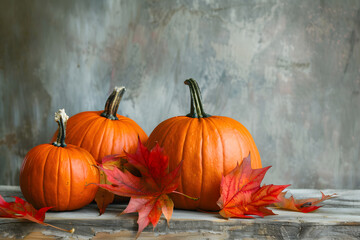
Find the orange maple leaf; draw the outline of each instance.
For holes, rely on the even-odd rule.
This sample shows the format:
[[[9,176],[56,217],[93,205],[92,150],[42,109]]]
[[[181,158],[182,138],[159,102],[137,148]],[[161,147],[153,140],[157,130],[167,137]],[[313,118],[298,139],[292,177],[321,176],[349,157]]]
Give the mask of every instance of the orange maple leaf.
[[[268,167],[257,169],[252,169],[251,164],[250,155],[243,160],[241,164],[236,166],[231,172],[222,178],[220,189],[220,193],[221,195],[217,203],[220,208],[220,215],[226,218],[234,217],[241,218],[254,218],[249,215],[257,215],[261,217],[275,214],[269,209],[265,207],[280,200],[278,196],[288,185],[265,185],[260,188],[260,184],[270,166]]]
[[[150,222],[155,228],[163,213],[168,223],[171,218],[174,206],[173,202],[167,194],[172,193],[179,193],[175,191],[179,185],[179,181],[181,162],[170,174],[168,171],[168,157],[163,154],[163,149],[156,145],[150,152],[139,140],[137,149],[135,154],[130,154],[126,153],[127,162],[138,169],[141,176],[136,176],[126,169],[121,170],[117,167],[111,168],[100,166],[106,175],[107,179],[111,184],[98,184],[98,186],[111,192],[117,195],[131,197],[130,201],[127,207],[122,213],[138,212],[139,216],[138,221],[139,228],[136,238]]]
[[[125,155],[123,154],[113,154],[115,155],[111,155],[105,156],[102,160],[102,167],[105,168],[112,169],[116,167],[122,170],[126,169],[128,165],[126,160],[124,159]],[[102,215],[105,211],[108,205],[112,203],[114,200],[114,194],[105,189],[101,188],[99,188],[96,194],[95,199],[96,202],[99,210],[99,215]],[[100,184],[111,184],[107,179],[105,174],[104,172],[100,170]]]
[[[13,197],[15,198],[15,202],[6,202],[2,196],[0,194],[0,217],[3,218],[9,218],[26,219],[33,222],[58,229],[64,231],[71,233],[72,233],[76,230],[75,229],[67,230],[60,228],[44,222],[45,218],[45,214],[48,210],[52,208],[53,207],[45,207],[38,210],[37,210],[29,203],[18,197]]]
[[[105,189],[101,188],[99,188],[95,196],[95,200],[97,204],[99,211],[99,215],[102,215],[105,211],[108,205],[112,203],[114,200],[114,194],[110,192]],[[108,182],[104,173],[101,170],[100,175],[100,184],[107,184]]]
[[[315,206],[318,204],[323,201],[336,197],[338,195],[334,194],[330,195],[326,195],[322,192],[321,191],[322,196],[319,200],[319,198],[296,199],[292,196],[288,198],[285,197],[285,196],[287,192],[282,192],[279,196],[280,201],[276,203],[274,203],[275,206],[280,208],[283,209],[302,212],[305,213],[311,212],[316,210],[322,206]]]

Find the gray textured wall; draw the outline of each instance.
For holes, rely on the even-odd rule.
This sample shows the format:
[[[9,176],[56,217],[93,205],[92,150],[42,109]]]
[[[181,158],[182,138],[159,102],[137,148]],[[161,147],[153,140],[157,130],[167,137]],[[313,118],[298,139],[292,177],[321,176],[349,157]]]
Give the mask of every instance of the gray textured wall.
[[[0,0],[0,184],[18,184],[19,167],[27,151],[36,145],[48,142],[57,126],[53,119],[54,111],[64,107],[69,115],[88,110],[99,110],[103,108],[105,99],[115,85],[125,85],[128,90],[121,104],[119,113],[131,117],[141,125],[148,134],[159,122],[173,116],[186,114],[189,110],[189,92],[183,81],[190,77],[197,79],[202,90],[205,109],[209,114],[229,116],[243,123],[253,135],[259,149],[264,166],[273,165],[266,178],[267,183],[286,184],[291,183],[295,187],[318,188],[360,188],[360,176],[360,1],[320,1],[308,0],[302,1],[258,0],[239,1],[233,0],[181,1],[11,1]]]

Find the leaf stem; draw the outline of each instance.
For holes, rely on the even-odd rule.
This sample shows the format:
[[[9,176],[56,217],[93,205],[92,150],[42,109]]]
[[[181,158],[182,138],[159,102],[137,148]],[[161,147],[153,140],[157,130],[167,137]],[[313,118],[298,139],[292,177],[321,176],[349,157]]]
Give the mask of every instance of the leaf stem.
[[[47,223],[44,223],[45,226],[49,226],[59,230],[64,231],[70,233],[74,233],[75,231],[75,229],[73,228],[69,230],[64,229]]]
[[[196,201],[200,199],[198,198],[192,197],[185,194],[177,191],[173,191],[173,193],[178,194],[190,199]]]

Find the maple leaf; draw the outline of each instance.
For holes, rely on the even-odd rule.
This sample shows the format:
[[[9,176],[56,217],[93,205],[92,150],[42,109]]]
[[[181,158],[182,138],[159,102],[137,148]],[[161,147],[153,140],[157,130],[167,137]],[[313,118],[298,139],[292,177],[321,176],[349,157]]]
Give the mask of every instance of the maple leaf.
[[[173,211],[174,204],[170,197],[166,194],[162,194],[157,197],[150,197],[152,196],[144,197],[131,197],[129,204],[122,214],[127,213],[138,212],[139,216],[138,221],[137,220],[139,226],[138,233],[136,237],[138,237],[142,230],[151,223],[155,228],[160,218],[162,213],[163,213],[168,223],[170,221]]]
[[[71,233],[75,231],[74,229],[68,230],[63,229],[44,222],[45,217],[45,213],[50,209],[53,207],[45,207],[38,210],[37,210],[29,203],[18,197],[13,197],[15,198],[15,202],[6,202],[2,196],[0,194],[0,217],[5,218],[9,218],[26,219],[33,222],[44,225],[44,226],[48,226],[64,231]]]
[[[288,198],[285,197],[285,196],[287,192],[282,192],[279,196],[280,201],[276,203],[274,203],[275,206],[280,208],[283,209],[302,212],[305,213],[311,212],[316,210],[322,206],[315,206],[318,204],[323,201],[336,197],[338,195],[334,194],[330,195],[326,195],[322,192],[321,191],[322,196],[319,200],[319,198],[296,199],[292,196]]]
[[[156,145],[150,152],[139,140],[136,152],[133,154],[126,153],[127,162],[138,169],[140,176],[133,175],[127,168],[121,170],[117,167],[111,168],[105,167],[101,164],[100,169],[106,174],[107,180],[112,184],[98,184],[98,186],[111,192],[116,195],[131,197],[129,204],[122,214],[134,212],[138,212],[139,216],[138,221],[139,226],[137,236],[138,237],[142,230],[151,223],[154,229],[163,213],[168,223],[172,215],[174,204],[167,194],[172,193],[179,193],[175,191],[179,184],[179,180],[181,163],[170,173],[168,169],[168,157],[163,153],[163,149]]]
[[[250,154],[247,158],[243,159],[242,163],[237,165],[230,173],[225,176],[223,176],[220,187],[220,197],[217,203],[220,208],[220,215],[226,218],[234,217],[243,218],[254,218],[249,215],[257,215],[261,217],[275,214],[269,209],[265,207],[279,201],[278,195],[289,185],[265,185],[260,188],[260,184],[270,166],[264,168],[256,169],[251,168]]]
[[[105,211],[108,205],[112,203],[114,200],[114,194],[105,189],[101,188],[99,188],[95,196],[95,200],[97,204],[99,211],[99,215],[102,215]],[[107,184],[108,182],[105,175],[101,170],[100,172],[100,184]]]
[[[101,164],[102,168],[110,169],[111,170],[115,168],[117,168],[121,170],[122,171],[128,170],[129,171],[133,174],[137,176],[140,176],[139,172],[135,167],[128,163],[127,159],[125,154],[115,154],[113,155],[109,155],[104,157]],[[105,211],[108,205],[112,203],[114,201],[115,197],[114,193],[111,192],[103,188],[99,188],[96,194],[95,199],[96,202],[99,210],[99,215],[102,215]],[[106,174],[100,168],[100,184],[111,184],[111,182],[107,180]]]
[[[102,188],[99,188],[95,196],[95,200],[97,204],[99,211],[99,215],[102,215],[105,211],[108,205],[114,201],[114,194]],[[103,168],[107,168],[112,169],[115,167],[117,167],[121,169],[124,165],[124,163],[123,159],[124,155],[118,154],[114,154],[116,155],[111,155],[105,156],[102,160],[102,164]],[[106,174],[102,171],[100,171],[100,184],[110,184],[110,183],[106,178]]]

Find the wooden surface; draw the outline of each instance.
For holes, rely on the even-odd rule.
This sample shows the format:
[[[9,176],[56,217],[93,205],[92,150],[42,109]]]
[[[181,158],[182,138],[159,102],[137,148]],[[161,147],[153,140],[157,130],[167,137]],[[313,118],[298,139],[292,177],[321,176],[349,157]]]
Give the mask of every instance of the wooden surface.
[[[324,202],[323,207],[312,213],[306,214],[295,212],[273,209],[278,215],[252,219],[232,219],[228,220],[222,219],[220,215],[191,211],[175,210],[168,227],[163,216],[154,231],[151,226],[146,228],[139,239],[250,239],[360,239],[360,190],[322,190],[326,194],[338,193],[338,197]],[[99,216],[95,203],[91,204],[82,209],[70,212],[47,212],[45,222],[67,229],[76,228],[75,233],[71,234],[30,222],[13,219],[0,218],[0,239],[18,238],[23,239],[134,239],[137,231],[137,214],[118,215],[126,206],[116,204],[110,206],[104,215]],[[320,190],[304,189],[288,190],[297,198],[320,197]],[[0,194],[8,201],[12,201],[11,196],[22,196],[18,187],[0,186]]]

